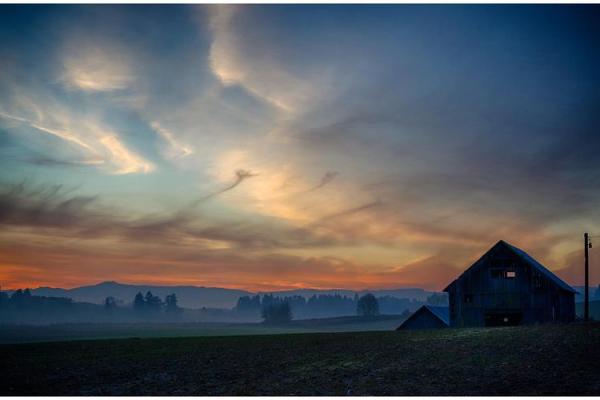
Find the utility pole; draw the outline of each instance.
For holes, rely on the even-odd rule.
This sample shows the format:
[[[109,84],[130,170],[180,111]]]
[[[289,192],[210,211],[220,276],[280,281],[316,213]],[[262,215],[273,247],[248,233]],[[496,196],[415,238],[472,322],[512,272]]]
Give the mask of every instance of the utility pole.
[[[587,232],[584,235],[584,255],[585,277],[584,300],[584,321],[589,321],[589,268],[588,251],[590,243],[589,242],[589,236]]]

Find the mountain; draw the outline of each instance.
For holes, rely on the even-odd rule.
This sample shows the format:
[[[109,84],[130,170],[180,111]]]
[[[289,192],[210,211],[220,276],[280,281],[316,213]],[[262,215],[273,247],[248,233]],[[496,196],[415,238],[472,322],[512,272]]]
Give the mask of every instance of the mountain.
[[[232,289],[210,287],[182,286],[132,285],[109,281],[97,284],[67,289],[47,287],[42,287],[31,289],[31,293],[37,296],[60,297],[67,297],[79,302],[102,304],[107,296],[112,296],[124,304],[131,303],[138,292],[145,294],[148,290],[162,298],[171,293],[175,293],[182,308],[232,308],[236,304],[239,297],[244,296],[251,296],[257,294],[249,291]],[[359,296],[371,292],[377,297],[390,296],[400,298],[408,298],[423,301],[433,293],[419,288],[401,288],[397,289],[383,289],[356,291],[344,289],[301,289],[265,292],[259,292],[258,294],[264,294],[271,293],[279,297],[300,295],[306,298],[316,295],[328,295],[339,294],[343,296],[353,297],[356,292]]]
[[[68,297],[76,301],[101,304],[107,296],[112,296],[125,303],[131,303],[138,292],[145,294],[148,290],[162,298],[171,293],[175,293],[181,307],[188,308],[230,308],[234,306],[240,296],[253,294],[242,290],[206,287],[184,286],[130,285],[110,281],[89,286],[85,286],[69,289],[42,287],[31,290],[32,294],[39,296]]]

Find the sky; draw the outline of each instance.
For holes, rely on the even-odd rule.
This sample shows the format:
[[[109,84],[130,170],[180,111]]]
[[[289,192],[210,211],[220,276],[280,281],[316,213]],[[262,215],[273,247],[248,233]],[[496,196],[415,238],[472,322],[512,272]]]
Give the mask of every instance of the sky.
[[[600,234],[600,6],[593,5],[0,5],[0,283],[3,288],[48,286],[71,287],[109,280],[129,283],[213,286],[265,291],[305,287],[358,289],[416,287],[440,291],[500,239],[522,248],[571,284],[582,284],[583,231]],[[600,284],[599,250],[591,248],[591,284]]]

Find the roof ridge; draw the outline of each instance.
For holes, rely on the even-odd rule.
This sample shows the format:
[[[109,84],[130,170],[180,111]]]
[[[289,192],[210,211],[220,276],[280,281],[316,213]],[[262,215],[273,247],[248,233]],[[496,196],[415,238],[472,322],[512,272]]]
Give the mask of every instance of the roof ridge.
[[[465,273],[476,265],[494,249],[499,246],[504,246],[515,255],[540,272],[545,276],[552,281],[562,289],[570,292],[577,293],[577,291],[544,266],[538,261],[523,250],[501,239],[492,246],[486,252],[467,268],[456,278],[447,285],[442,291],[447,291],[449,287],[462,277]]]
[[[519,257],[535,268],[548,278],[553,281],[564,290],[572,292],[577,294],[577,291],[538,261],[533,257],[523,250],[515,246],[505,242],[509,249]]]

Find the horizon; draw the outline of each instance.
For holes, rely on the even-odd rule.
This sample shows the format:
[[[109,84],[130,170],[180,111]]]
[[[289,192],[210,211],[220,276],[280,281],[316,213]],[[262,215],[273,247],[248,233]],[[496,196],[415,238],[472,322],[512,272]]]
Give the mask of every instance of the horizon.
[[[28,289],[32,290],[39,289],[61,289],[68,290],[86,287],[92,287],[104,284],[112,284],[132,286],[146,286],[150,287],[154,286],[159,287],[189,287],[209,289],[215,289],[238,290],[256,294],[267,293],[274,293],[278,291],[293,291],[297,290],[316,291],[351,291],[356,292],[371,291],[417,290],[430,291],[426,289],[417,287],[401,287],[379,288],[376,287],[360,289],[334,288],[294,287],[279,289],[276,291],[256,291],[235,287],[217,286],[203,286],[188,284],[189,285],[173,284],[159,284],[137,283],[118,281],[101,281],[96,283],[90,283],[74,286],[48,286],[24,287],[4,288],[4,286],[0,286],[0,291],[14,291],[20,289]]]
[[[583,232],[600,233],[600,142],[597,106],[600,102],[600,6],[596,5],[159,5],[0,5],[0,242],[0,280],[3,288],[47,287],[74,288],[91,281],[145,282],[139,285],[204,286],[263,292],[312,288],[319,290],[364,290],[406,288],[440,291],[501,239],[518,246],[572,286],[583,284]],[[600,284],[599,265],[593,248],[590,252],[590,287]]]
[[[107,281],[99,281],[84,283],[74,286],[62,286],[12,287],[6,288],[0,285],[0,291],[14,291],[20,289],[24,290],[27,289],[33,290],[38,289],[49,289],[70,290],[85,287],[93,287],[105,284],[112,284],[130,286],[165,287],[187,287],[207,289],[214,289],[237,290],[255,294],[295,291],[348,291],[357,292],[380,291],[409,290],[421,290],[430,292],[443,293],[443,289],[439,290],[432,290],[420,287],[412,286],[382,287],[374,287],[353,289],[349,288],[335,287],[318,288],[314,287],[297,287],[279,288],[275,290],[253,290],[240,287],[230,286],[203,286],[191,284],[176,284],[145,283],[109,280]],[[583,287],[583,284],[577,285],[568,282],[566,283],[575,288],[579,287]],[[590,285],[591,291],[594,285]]]

